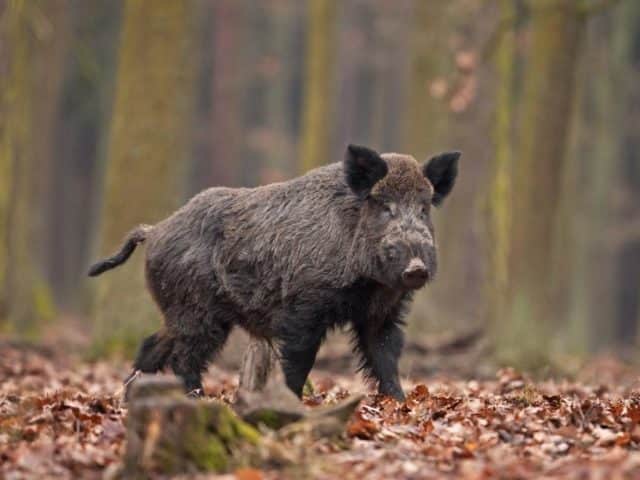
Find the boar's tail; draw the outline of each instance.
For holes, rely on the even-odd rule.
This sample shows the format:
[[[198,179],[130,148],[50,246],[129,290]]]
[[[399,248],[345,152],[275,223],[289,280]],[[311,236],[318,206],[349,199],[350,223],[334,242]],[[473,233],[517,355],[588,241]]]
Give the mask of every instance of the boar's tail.
[[[152,227],[148,225],[140,225],[134,229],[128,234],[120,251],[113,256],[96,263],[90,267],[88,274],[91,277],[97,276],[126,262],[136,248],[138,244],[142,243],[146,240],[148,232],[150,231]]]

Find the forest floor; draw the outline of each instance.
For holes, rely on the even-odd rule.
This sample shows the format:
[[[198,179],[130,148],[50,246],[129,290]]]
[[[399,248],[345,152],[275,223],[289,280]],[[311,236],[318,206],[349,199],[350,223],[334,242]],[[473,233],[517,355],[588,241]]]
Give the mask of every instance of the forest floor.
[[[223,476],[207,475],[198,478],[250,479],[307,478],[375,479],[402,478],[640,478],[640,384],[633,370],[606,358],[589,364],[575,379],[535,381],[507,368],[481,380],[466,380],[442,374],[406,381],[407,400],[403,403],[369,394],[353,415],[341,440],[319,440],[300,449],[299,467],[285,471],[245,469]],[[121,380],[128,372],[124,364],[101,362],[89,363],[61,352],[0,341],[0,478],[100,478],[120,461],[124,447],[126,407],[121,401]],[[330,404],[354,392],[363,392],[364,386],[356,377],[313,371],[315,393],[304,399],[309,408]],[[206,396],[231,403],[236,389],[236,374],[212,367],[205,380]]]

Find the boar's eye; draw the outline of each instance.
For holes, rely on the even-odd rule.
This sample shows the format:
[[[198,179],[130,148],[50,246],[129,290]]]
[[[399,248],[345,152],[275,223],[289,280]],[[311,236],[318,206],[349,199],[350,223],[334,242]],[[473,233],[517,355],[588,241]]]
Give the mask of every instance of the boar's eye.
[[[392,245],[387,245],[384,249],[384,253],[387,260],[392,261],[396,260],[399,256],[399,253],[398,248]]]
[[[396,205],[393,203],[386,203],[386,202],[381,204],[382,211],[382,215],[386,218],[392,218],[396,216],[397,210]]]
[[[430,211],[429,205],[423,205],[421,209],[421,216],[423,219],[427,219],[429,217]]]

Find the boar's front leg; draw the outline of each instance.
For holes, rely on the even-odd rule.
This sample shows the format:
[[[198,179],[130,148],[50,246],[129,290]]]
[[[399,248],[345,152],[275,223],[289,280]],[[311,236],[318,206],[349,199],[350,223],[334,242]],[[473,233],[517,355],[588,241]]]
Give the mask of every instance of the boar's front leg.
[[[378,382],[378,392],[395,398],[399,401],[404,401],[405,397],[400,384],[398,369],[398,363],[403,347],[403,333],[397,321],[389,319],[381,326],[363,325],[355,328],[356,340],[356,346],[362,357],[362,363],[361,368],[367,376]]]
[[[315,318],[307,322],[305,318],[290,319],[280,330],[278,334],[279,349],[283,372],[287,386],[301,399],[304,385],[315,361],[317,353],[326,333],[326,328],[319,327]]]

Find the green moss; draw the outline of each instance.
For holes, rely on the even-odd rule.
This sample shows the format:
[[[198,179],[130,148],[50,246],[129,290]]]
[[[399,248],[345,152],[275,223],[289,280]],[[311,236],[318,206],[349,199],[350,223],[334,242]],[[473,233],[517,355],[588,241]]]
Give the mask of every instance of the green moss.
[[[236,466],[246,463],[238,454],[242,450],[248,446],[253,446],[257,444],[261,435],[253,428],[234,415],[229,407],[221,404],[213,406],[213,408],[200,408],[184,438],[184,454],[193,461],[194,466],[200,470],[221,472],[228,471],[231,466]]]
[[[210,411],[206,409],[201,409],[193,423],[189,432],[185,435],[183,448],[186,455],[199,470],[222,472],[228,469],[230,461],[230,453],[226,445],[225,439],[220,431],[211,432],[209,428],[210,418]]]
[[[280,416],[274,411],[269,409],[266,409],[256,412],[252,415],[252,422],[258,425],[261,424],[271,429],[275,430],[281,427]]]
[[[259,432],[248,424],[237,417],[228,406],[222,404],[216,409],[217,415],[215,422],[217,429],[217,434],[226,442],[232,445],[242,441],[247,442],[253,445],[257,444],[260,438]]]
[[[233,413],[226,405],[209,405],[201,404],[194,412],[194,416],[189,419],[176,443],[172,441],[159,446],[154,454],[156,467],[164,473],[175,473],[183,471],[187,468],[202,471],[227,472],[234,467],[250,463],[239,455],[246,447],[255,445],[259,439],[258,432],[238,418]]]

